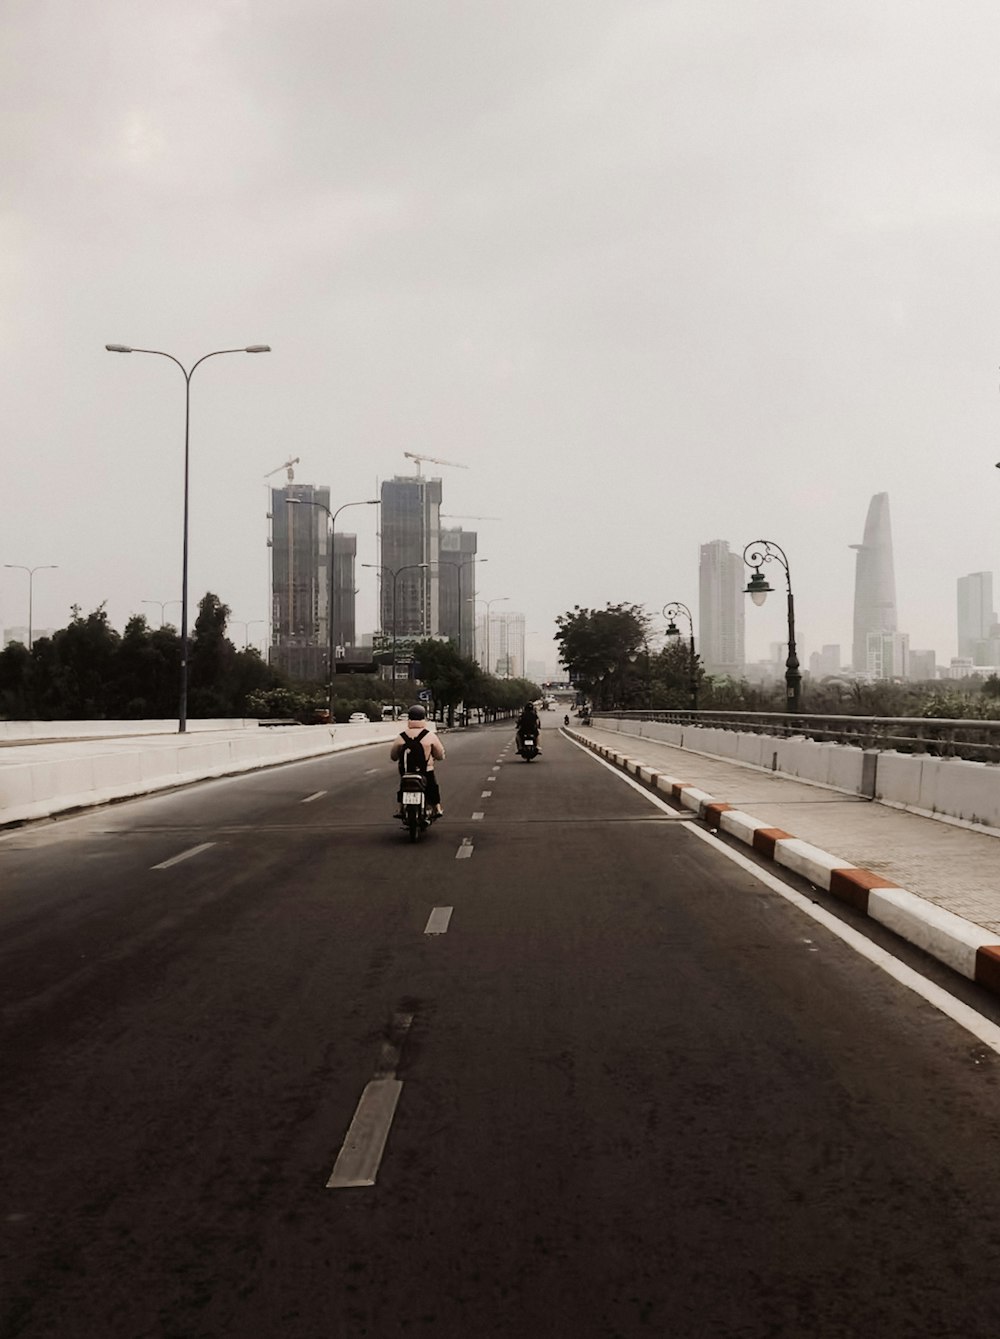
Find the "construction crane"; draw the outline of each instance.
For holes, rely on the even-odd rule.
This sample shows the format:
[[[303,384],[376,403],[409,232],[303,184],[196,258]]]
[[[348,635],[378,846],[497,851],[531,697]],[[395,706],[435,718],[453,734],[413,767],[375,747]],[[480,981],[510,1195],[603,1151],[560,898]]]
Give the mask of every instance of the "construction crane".
[[[404,457],[416,461],[416,473],[417,477],[421,477],[421,462],[425,461],[431,463],[458,468],[469,468],[467,465],[443,460],[425,455],[403,451]]]
[[[296,457],[287,461],[282,465],[264,475],[265,480],[282,469],[287,470],[287,481],[290,483],[294,482],[294,472],[293,467],[300,462],[300,458]]]
[[[440,513],[440,519],[457,519],[466,520],[489,521],[499,521],[503,518],[488,516],[471,516]]]

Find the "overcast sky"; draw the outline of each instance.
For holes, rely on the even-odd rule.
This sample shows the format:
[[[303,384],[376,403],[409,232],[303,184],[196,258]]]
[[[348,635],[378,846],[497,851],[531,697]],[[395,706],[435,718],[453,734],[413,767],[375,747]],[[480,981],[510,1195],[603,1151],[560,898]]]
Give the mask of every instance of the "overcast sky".
[[[0,271],[4,442],[0,563],[59,565],[35,577],[35,626],[62,626],[75,602],[87,612],[105,599],[114,623],[180,594],[184,382],[166,359],[105,353],[107,341],[167,350],[188,365],[207,351],[266,341],[271,355],[212,358],[192,379],[191,599],[212,588],[245,621],[267,617],[266,472],[299,455],[296,480],[331,486],[334,505],[375,495],[376,480],[413,470],[406,449],[468,465],[443,469],[446,514],[502,518],[480,522],[480,595],[526,613],[530,656],[554,660],[553,617],[575,604],[688,602],[696,611],[699,543],[773,538],[789,553],[803,656],[833,641],[850,661],[854,558],[871,494],[890,493],[901,630],[945,659],[956,653],[955,578],[976,569],[1000,570],[1000,338],[1000,9],[995,0],[91,0],[6,0],[0,66]],[[783,600],[747,610],[747,656],[758,659],[784,632]],[[0,569],[0,624],[26,622],[26,575]],[[359,561],[376,562],[375,507],[342,514],[359,533]],[[375,573],[359,569],[359,628],[373,625]]]

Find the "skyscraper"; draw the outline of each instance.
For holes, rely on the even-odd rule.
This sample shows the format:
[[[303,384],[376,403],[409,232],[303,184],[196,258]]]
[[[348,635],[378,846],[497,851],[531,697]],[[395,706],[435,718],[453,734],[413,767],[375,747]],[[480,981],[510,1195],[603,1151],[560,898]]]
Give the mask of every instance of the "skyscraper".
[[[993,585],[991,572],[981,571],[959,578],[957,582],[957,611],[958,657],[972,657],[978,663],[991,663],[978,660],[976,654],[977,643],[989,639],[996,617],[993,607]]]
[[[329,508],[329,488],[291,482],[285,487],[271,489],[271,589],[272,601],[271,662],[295,679],[323,679],[328,655],[329,622],[329,519],[324,507]]]
[[[334,538],[334,603],[333,608],[335,648],[335,655],[342,655],[350,648],[354,647],[356,640],[356,610],[355,591],[357,535],[347,533],[337,533]]]
[[[883,492],[872,496],[866,519],[862,543],[849,546],[857,551],[855,585],[852,665],[855,671],[868,673],[868,637],[869,633],[897,632],[896,597],[888,494]]]
[[[743,674],[745,661],[745,568],[741,555],[730,552],[727,541],[717,540],[701,545],[699,575],[699,650],[705,670],[711,674],[724,674],[737,677]]]
[[[437,634],[439,623],[439,581],[441,480],[416,476],[398,476],[381,484],[381,624],[383,631],[390,632],[394,625],[398,636],[421,638]]]
[[[441,635],[454,640],[462,654],[470,657],[474,655],[475,608],[477,533],[459,528],[442,528],[440,532],[439,593],[439,631]]]

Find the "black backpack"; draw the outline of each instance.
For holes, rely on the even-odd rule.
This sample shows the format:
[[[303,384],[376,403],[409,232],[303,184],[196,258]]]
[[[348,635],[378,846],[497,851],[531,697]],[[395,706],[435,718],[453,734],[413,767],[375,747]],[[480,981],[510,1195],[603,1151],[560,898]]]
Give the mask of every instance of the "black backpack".
[[[429,732],[425,727],[415,738],[404,732],[400,733],[400,738],[403,742],[403,750],[400,756],[399,765],[401,773],[414,773],[425,775],[428,771],[426,754],[421,743]]]

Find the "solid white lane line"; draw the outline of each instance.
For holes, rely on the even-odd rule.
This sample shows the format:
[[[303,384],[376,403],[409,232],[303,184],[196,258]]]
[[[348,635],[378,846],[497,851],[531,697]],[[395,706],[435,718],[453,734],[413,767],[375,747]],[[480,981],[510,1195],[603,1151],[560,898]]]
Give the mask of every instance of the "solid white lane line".
[[[779,894],[871,962],[957,1023],[996,1053],[1000,1055],[1000,1027],[954,997],[942,987],[924,977],[836,916],[798,892],[736,850],[730,847],[692,821],[677,825],[713,847],[764,885]],[[643,787],[582,745],[576,744],[615,775],[645,796],[648,801],[666,812],[679,813]]]
[[[485,790],[481,792],[481,798],[487,798],[492,796],[492,790]]]
[[[443,934],[447,932],[454,907],[447,907],[436,907],[432,909],[424,931],[425,935]]]
[[[371,1080],[364,1089],[344,1142],[327,1183],[327,1188],[341,1188],[370,1186],[374,1184],[402,1087],[402,1082],[392,1077],[382,1077]]]
[[[190,858],[215,845],[215,842],[207,842],[198,845],[153,866],[152,869],[164,869]]]
[[[326,790],[321,790],[304,798],[301,802],[304,804],[312,802],[324,796],[327,792]]]
[[[483,811],[475,811],[471,816],[473,821],[480,821],[484,819],[485,815]]]
[[[456,853],[456,859],[470,858],[474,850],[470,837],[464,837]]]

